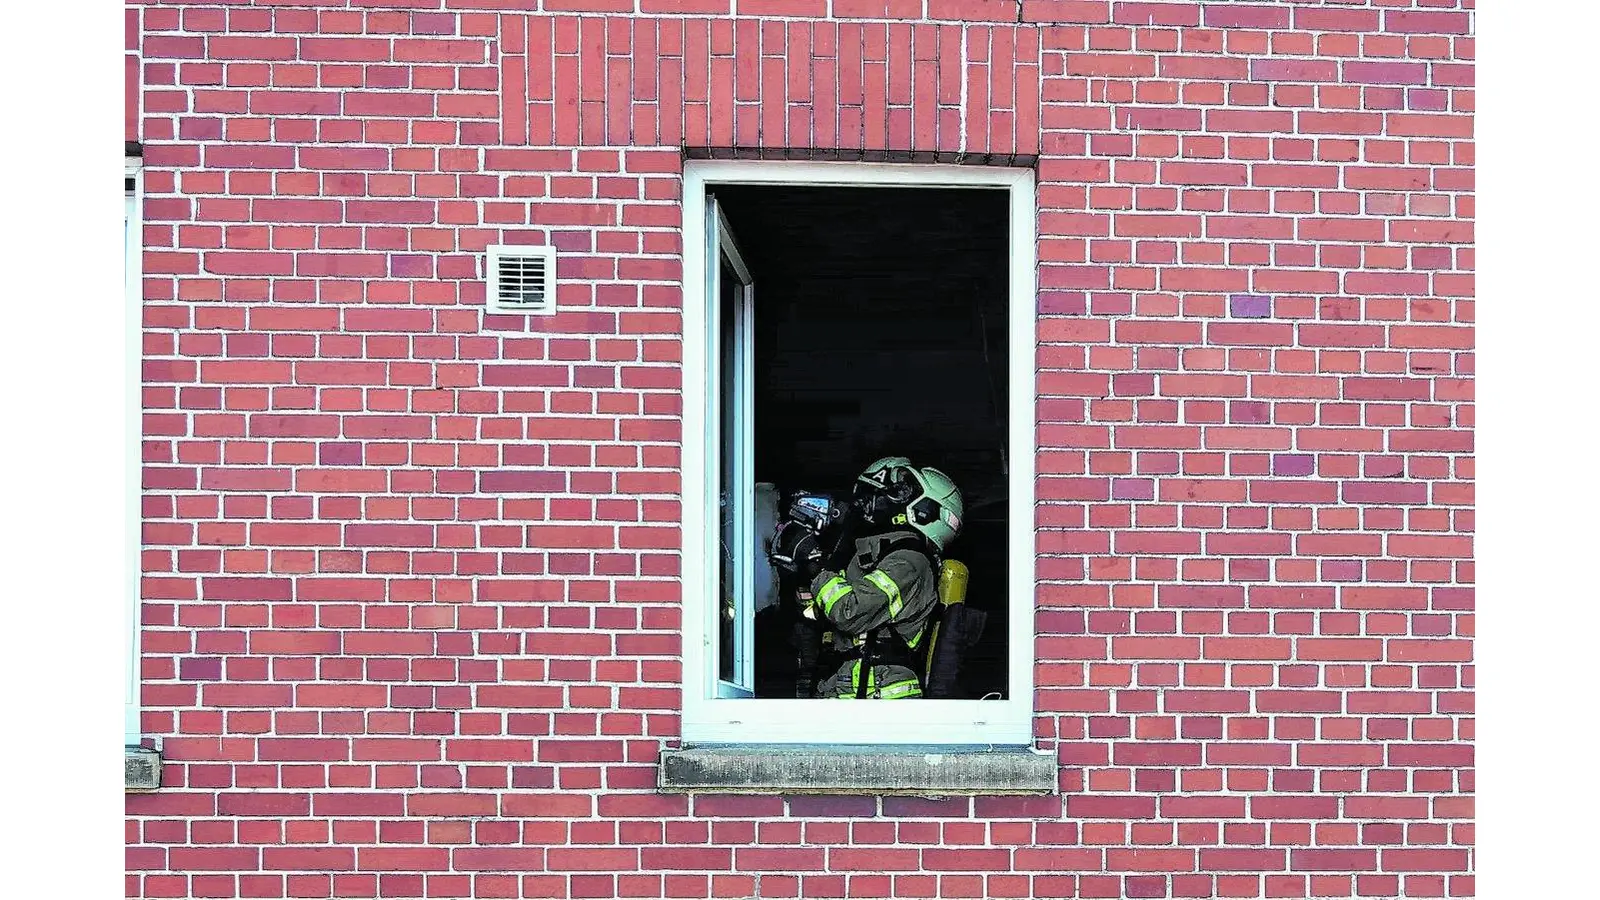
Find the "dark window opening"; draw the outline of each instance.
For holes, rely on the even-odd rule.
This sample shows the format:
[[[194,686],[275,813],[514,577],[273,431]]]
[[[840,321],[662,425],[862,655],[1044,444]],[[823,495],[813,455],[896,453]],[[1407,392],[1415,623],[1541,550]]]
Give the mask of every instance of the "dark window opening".
[[[713,189],[755,283],[750,390],[753,396],[753,481],[789,490],[848,490],[857,475],[872,460],[897,454],[945,471],[960,488],[965,506],[963,530],[945,554],[970,568],[967,603],[989,614],[983,637],[965,659],[959,693],[962,697],[1008,696],[1007,646],[1008,620],[1008,191],[999,189],[753,186],[717,186]],[[754,616],[754,688],[757,697],[794,697],[795,656],[782,609],[769,606]]]

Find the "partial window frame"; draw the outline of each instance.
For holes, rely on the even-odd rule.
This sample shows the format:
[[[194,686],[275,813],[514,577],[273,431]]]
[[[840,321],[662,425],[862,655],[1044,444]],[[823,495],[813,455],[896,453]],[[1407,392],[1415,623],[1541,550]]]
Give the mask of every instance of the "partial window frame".
[[[687,160],[684,168],[683,377],[683,677],[682,738],[686,744],[841,744],[1012,747],[1033,742],[1036,555],[1035,474],[1037,405],[1036,374],[1036,179],[1033,169],[927,164],[745,160]],[[708,345],[706,192],[718,185],[823,186],[1006,189],[1010,197],[1008,252],[1008,438],[1009,488],[1008,555],[1010,565],[1008,655],[1009,694],[1006,700],[947,700],[903,703],[792,699],[732,699],[716,697],[717,533],[717,485],[709,482],[707,465],[719,438],[707,430],[713,388],[708,379]],[[760,296],[760,272],[754,272],[756,296]]]
[[[140,683],[141,677],[140,655],[142,544],[142,282],[144,171],[141,157],[127,156],[125,160],[125,294],[124,300],[126,445],[124,450],[126,473],[124,567],[125,571],[124,610],[126,645],[125,692],[125,747],[135,747],[142,743]]]

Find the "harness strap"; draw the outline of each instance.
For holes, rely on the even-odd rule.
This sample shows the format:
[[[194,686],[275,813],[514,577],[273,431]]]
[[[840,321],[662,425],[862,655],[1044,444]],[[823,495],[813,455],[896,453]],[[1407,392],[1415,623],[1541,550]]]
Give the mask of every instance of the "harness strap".
[[[922,538],[910,535],[879,544],[877,552],[863,551],[857,559],[861,567],[869,570],[864,577],[882,591],[887,598],[890,622],[868,633],[862,643],[845,657],[856,656],[855,671],[856,698],[865,699],[877,686],[873,684],[875,667],[886,664],[900,664],[917,674],[923,667],[918,666],[914,650],[924,637],[921,632],[909,643],[894,626],[893,621],[903,609],[904,603],[900,588],[889,575],[874,567],[877,563],[894,552],[907,549],[929,556],[937,572],[937,559]],[[911,680],[883,686],[881,696],[886,698],[921,694],[921,675]],[[866,670],[867,678],[859,677],[862,669]]]
[[[861,677],[861,662],[858,661],[852,669],[852,682],[856,687],[855,693],[838,695],[837,699],[867,699],[873,696],[879,699],[894,699],[920,697],[923,693],[921,684],[914,678],[899,680],[880,685],[875,683],[875,675],[869,667],[866,680]]]
[[[873,566],[879,561],[891,554],[900,550],[909,549],[914,550],[929,556],[934,562],[934,571],[938,570],[938,560],[928,544],[921,537],[909,536],[894,539],[879,546],[876,553],[866,550],[858,555],[858,563],[864,569]]]
[[[875,686],[870,684],[875,668],[882,665],[899,665],[913,672],[913,680],[920,691],[925,669],[915,651],[927,631],[919,632],[914,641],[907,641],[892,624],[886,624],[866,635],[861,643],[843,654],[845,659],[855,659],[856,672],[865,667],[870,676],[866,679],[855,678],[857,698],[864,699]]]

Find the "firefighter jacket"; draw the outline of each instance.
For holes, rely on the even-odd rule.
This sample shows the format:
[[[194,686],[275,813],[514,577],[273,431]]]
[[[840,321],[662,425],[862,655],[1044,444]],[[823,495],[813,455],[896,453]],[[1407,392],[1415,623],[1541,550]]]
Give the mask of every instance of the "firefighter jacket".
[[[818,686],[818,695],[829,697],[911,698],[922,695],[910,654],[923,648],[927,623],[938,602],[937,566],[920,535],[906,528],[858,538],[850,561],[842,571],[822,570],[811,584],[815,611],[834,631],[836,648],[858,653]],[[869,634],[877,651],[871,655],[865,675],[859,653],[868,643]],[[863,676],[868,683],[864,692],[860,686]]]

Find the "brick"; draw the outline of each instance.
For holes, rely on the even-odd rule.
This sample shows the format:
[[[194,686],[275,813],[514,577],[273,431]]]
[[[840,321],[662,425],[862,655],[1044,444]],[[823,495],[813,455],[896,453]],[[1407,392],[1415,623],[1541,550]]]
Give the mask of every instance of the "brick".
[[[921,852],[922,869],[930,871],[1002,871],[1010,867],[1010,852],[1003,849],[961,848],[959,849],[926,849]]]
[[[1338,799],[1334,797],[1296,796],[1256,796],[1249,799],[1250,817],[1260,819],[1326,819],[1337,815]]]
[[[496,807],[495,796],[487,794],[441,793],[439,794],[411,794],[406,797],[406,806],[407,814],[413,816],[480,816],[494,814]]]
[[[431,94],[421,93],[414,94],[393,92],[367,91],[349,91],[344,96],[344,110],[347,115],[381,117],[426,117],[434,112],[434,99]]]
[[[1199,865],[1203,870],[1214,871],[1236,871],[1249,872],[1282,871],[1287,868],[1286,853],[1283,849],[1209,848],[1201,848],[1198,854]]]
[[[1179,872],[1192,871],[1196,863],[1196,851],[1189,849],[1136,848],[1132,849],[1111,849],[1107,851],[1107,867],[1114,870],[1132,872]]]
[[[1464,849],[1440,848],[1383,848],[1380,852],[1380,865],[1383,870],[1391,871],[1463,871],[1467,864],[1467,851]]]
[[[254,816],[259,817],[306,816],[310,810],[310,798],[307,794],[253,792],[249,793],[219,793],[216,797],[216,813],[225,816]]]
[[[1368,84],[1411,84],[1420,85],[1428,83],[1428,66],[1423,63],[1377,62],[1345,61],[1341,64],[1341,80],[1346,82]]]
[[[1339,65],[1329,60],[1264,59],[1251,60],[1250,71],[1250,79],[1260,81],[1327,82],[1337,80]]]
[[[359,870],[380,872],[389,871],[412,872],[421,871],[446,871],[449,865],[450,851],[444,848],[418,847],[358,847],[357,852],[357,864]]]
[[[1377,851],[1368,849],[1325,849],[1297,848],[1290,851],[1291,864],[1294,869],[1302,871],[1334,871],[1338,872],[1371,871],[1377,869]]]
[[[320,793],[313,798],[313,809],[318,816],[374,816],[397,817],[404,813],[404,798],[396,794],[370,794],[360,793],[340,794]]]
[[[388,170],[390,161],[390,150],[382,147],[303,147],[298,152],[299,162],[304,168],[328,171],[353,170]]]
[[[348,847],[266,847],[261,850],[263,871],[353,871],[356,867],[356,849]]]
[[[338,115],[342,106],[340,94],[332,92],[276,90],[259,90],[250,92],[247,107],[250,114],[264,116],[280,115],[295,116],[323,116]],[[302,148],[302,152],[314,148]]]
[[[204,157],[206,166],[225,169],[287,169],[294,168],[296,152],[293,147],[277,145],[213,145],[205,148]]]
[[[260,849],[252,847],[174,847],[168,851],[168,865],[180,871],[198,872],[203,871],[254,871],[260,868]]]
[[[1383,25],[1385,31],[1408,33],[1466,34],[1470,25],[1469,14],[1464,12],[1450,12],[1442,10],[1389,10],[1384,13]]]
[[[452,853],[452,868],[458,871],[478,872],[483,871],[504,871],[515,872],[538,871],[544,868],[546,850],[542,848],[504,847],[477,847],[473,848],[457,848]]]
[[[1113,796],[1085,796],[1071,796],[1067,800],[1067,815],[1086,818],[1150,818],[1156,814],[1156,798],[1131,795],[1119,797]]]

